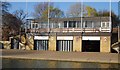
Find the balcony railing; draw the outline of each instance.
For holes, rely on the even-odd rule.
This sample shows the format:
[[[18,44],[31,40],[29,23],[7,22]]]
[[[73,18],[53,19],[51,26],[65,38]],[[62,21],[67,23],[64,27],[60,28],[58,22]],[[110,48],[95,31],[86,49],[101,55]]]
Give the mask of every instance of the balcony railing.
[[[79,28],[49,28],[51,29],[45,28],[41,28],[39,29],[28,29],[27,32],[30,33],[35,33],[48,32],[111,32],[111,29],[109,28],[81,28],[83,29]]]

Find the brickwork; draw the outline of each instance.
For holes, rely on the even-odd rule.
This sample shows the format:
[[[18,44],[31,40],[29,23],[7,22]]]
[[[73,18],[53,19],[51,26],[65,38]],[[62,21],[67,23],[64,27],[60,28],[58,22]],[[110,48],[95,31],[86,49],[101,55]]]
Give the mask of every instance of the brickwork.
[[[54,51],[56,51],[56,36],[49,36],[49,50]]]
[[[81,36],[74,36],[73,43],[73,51],[80,51],[81,53],[82,49],[82,40]]]
[[[111,40],[110,36],[101,36],[100,43],[100,52],[110,52],[111,50],[110,51],[111,47]]]

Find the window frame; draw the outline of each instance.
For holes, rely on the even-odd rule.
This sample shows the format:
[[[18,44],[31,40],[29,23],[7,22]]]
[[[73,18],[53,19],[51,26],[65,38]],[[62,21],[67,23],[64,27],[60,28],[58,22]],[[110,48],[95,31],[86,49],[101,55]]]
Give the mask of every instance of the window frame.
[[[101,22],[101,27],[104,28],[109,28],[110,26],[110,22]],[[103,25],[104,23],[104,27]]]
[[[93,28],[93,21],[84,21],[83,24],[84,24],[83,27],[84,28]],[[88,22],[91,22],[91,25],[92,26],[87,27],[89,26],[86,24],[90,24],[90,23],[86,23]]]

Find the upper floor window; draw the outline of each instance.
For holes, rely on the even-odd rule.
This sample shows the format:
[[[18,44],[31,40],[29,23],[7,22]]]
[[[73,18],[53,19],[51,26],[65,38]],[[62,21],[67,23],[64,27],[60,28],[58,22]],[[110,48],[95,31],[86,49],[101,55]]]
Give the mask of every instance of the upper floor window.
[[[35,24],[32,24],[32,28],[35,28]]]
[[[64,21],[64,27],[67,28],[67,21]]]
[[[41,28],[48,28],[48,23],[46,22],[41,22],[39,26]]]
[[[33,23],[32,26],[32,28],[38,28],[38,24],[37,23]]]
[[[69,21],[69,25],[67,25],[71,28],[75,28],[76,26],[76,21]]]
[[[102,26],[100,27],[105,28],[109,27],[109,22],[102,22],[101,26],[102,24]]]
[[[84,23],[84,27],[87,28],[92,28],[92,21],[85,21]]]
[[[66,27],[71,28],[77,28],[81,27],[81,21],[64,21],[64,28],[68,28]]]
[[[94,28],[98,28],[102,26],[101,25],[100,21],[95,21],[93,22],[94,24]]]
[[[81,21],[76,21],[76,28],[81,28]]]
[[[38,28],[38,24],[36,24],[36,28]]]

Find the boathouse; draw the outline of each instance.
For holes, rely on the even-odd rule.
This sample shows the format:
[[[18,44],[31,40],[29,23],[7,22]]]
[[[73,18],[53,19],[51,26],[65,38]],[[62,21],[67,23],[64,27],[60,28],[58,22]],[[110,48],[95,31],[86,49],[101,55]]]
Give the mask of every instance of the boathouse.
[[[110,18],[111,17],[73,17],[69,18],[49,18],[49,21],[46,22],[40,19],[34,19],[28,20],[28,24],[27,33],[29,35],[33,35],[34,39],[34,45],[33,49],[36,50],[43,50],[60,51],[66,51],[70,52],[74,51],[81,52],[111,52],[111,36],[112,24]]]

